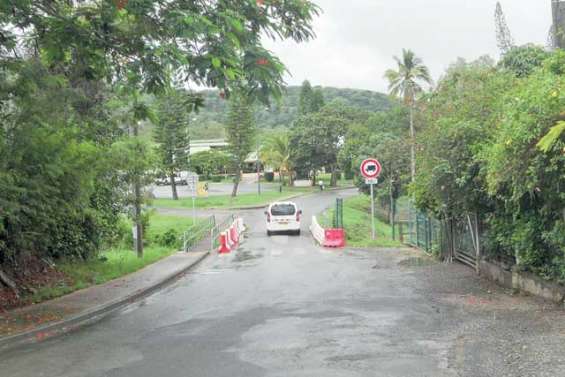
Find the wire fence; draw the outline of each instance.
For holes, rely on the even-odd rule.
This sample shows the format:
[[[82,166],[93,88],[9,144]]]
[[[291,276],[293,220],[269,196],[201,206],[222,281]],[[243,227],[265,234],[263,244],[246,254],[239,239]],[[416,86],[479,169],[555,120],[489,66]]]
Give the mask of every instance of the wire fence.
[[[393,239],[397,239],[401,242],[423,250],[429,254],[436,254],[441,252],[444,234],[442,222],[412,207],[407,211],[407,215],[402,218],[396,217],[392,226],[392,235]]]
[[[486,227],[477,214],[470,213],[447,219],[439,219],[415,208],[408,200],[400,201],[400,209],[396,211],[392,225],[392,234],[393,238],[424,251],[429,254],[434,254],[448,261],[456,260],[479,271],[480,263],[486,238]]]

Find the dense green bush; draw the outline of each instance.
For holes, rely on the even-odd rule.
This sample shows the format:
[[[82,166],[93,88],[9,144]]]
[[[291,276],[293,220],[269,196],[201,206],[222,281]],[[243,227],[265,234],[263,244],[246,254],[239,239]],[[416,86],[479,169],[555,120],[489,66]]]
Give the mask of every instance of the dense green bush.
[[[224,180],[224,176],[218,175],[213,175],[209,177],[212,182],[218,183],[223,181]]]
[[[221,151],[212,150],[208,151],[204,151],[193,154],[190,159],[190,165],[193,170],[200,175],[203,180],[208,180],[214,175],[218,175],[226,172],[230,168],[232,161],[230,155]]]
[[[171,228],[165,232],[156,236],[155,238],[155,242],[160,246],[173,248],[174,247],[179,248],[183,245],[181,245],[180,236],[176,230]]]
[[[565,189],[565,135],[558,136],[548,150],[542,150],[536,145],[565,115],[565,52],[559,51],[550,54],[532,49],[506,56],[498,68],[484,60],[468,64],[460,62],[449,70],[427,104],[427,127],[418,140],[424,150],[420,153],[418,176],[414,189],[418,206],[446,218],[461,216],[468,212],[477,212],[484,222],[485,252],[493,257],[504,256],[515,257],[520,267],[550,278],[563,280],[565,276]]]

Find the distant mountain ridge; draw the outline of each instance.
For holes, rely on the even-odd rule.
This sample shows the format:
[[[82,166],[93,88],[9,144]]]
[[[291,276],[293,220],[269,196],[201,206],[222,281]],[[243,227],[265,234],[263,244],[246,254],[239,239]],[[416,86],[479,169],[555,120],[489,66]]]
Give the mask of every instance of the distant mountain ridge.
[[[202,92],[206,106],[194,117],[193,124],[194,138],[202,138],[223,137],[222,126],[225,121],[228,109],[228,101],[221,98],[217,90],[206,90]],[[256,112],[256,121],[259,129],[265,129],[281,127],[290,127],[298,113],[300,86],[289,86],[279,103],[273,103],[271,107],[258,106]],[[326,104],[338,99],[347,105],[371,112],[385,111],[391,107],[391,101],[386,94],[367,90],[334,88],[330,87],[316,87],[322,90]]]

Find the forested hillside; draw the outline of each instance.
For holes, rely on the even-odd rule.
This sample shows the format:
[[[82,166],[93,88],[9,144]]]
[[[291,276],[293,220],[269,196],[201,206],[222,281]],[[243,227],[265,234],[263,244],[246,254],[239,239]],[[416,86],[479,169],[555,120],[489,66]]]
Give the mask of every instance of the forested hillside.
[[[223,125],[227,111],[228,102],[220,97],[217,91],[209,90],[202,92],[206,104],[194,118],[192,130],[192,138],[210,138],[223,136]],[[256,110],[256,121],[258,128],[262,129],[266,128],[289,127],[293,121],[297,117],[300,86],[291,86],[286,89],[286,93],[278,103],[273,103],[270,108],[259,106]],[[364,90],[321,87],[326,104],[337,99],[347,105],[372,112],[390,109],[390,101],[387,95],[381,93]]]

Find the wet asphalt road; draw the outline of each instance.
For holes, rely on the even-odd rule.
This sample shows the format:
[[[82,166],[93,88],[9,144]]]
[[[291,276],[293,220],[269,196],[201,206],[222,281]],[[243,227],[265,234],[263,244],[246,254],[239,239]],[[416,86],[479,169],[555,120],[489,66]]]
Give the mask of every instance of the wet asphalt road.
[[[299,376],[318,377],[381,376],[385,377],[502,376],[565,376],[563,312],[544,303],[509,295],[488,283],[477,279],[471,270],[459,265],[444,265],[423,257],[416,251],[386,249],[374,251],[324,250],[315,246],[306,231],[310,216],[333,203],[336,192],[296,200],[304,210],[303,236],[266,236],[261,210],[243,213],[250,230],[247,240],[238,251],[229,255],[210,257],[194,271],[166,289],[95,324],[64,337],[52,339],[34,346],[0,355],[0,377],[58,376],[207,377]]]
[[[233,187],[233,183],[209,183],[208,196],[218,196],[231,194]],[[153,185],[147,188],[156,198],[171,198],[172,194],[171,187],[166,185],[162,186]],[[238,192],[241,194],[253,194],[258,192],[258,187],[257,183],[241,182],[238,188]],[[180,198],[191,198],[191,193],[186,185],[179,185],[177,188],[177,193]],[[262,192],[279,190],[279,185],[276,183],[267,183],[261,182],[261,189]]]

